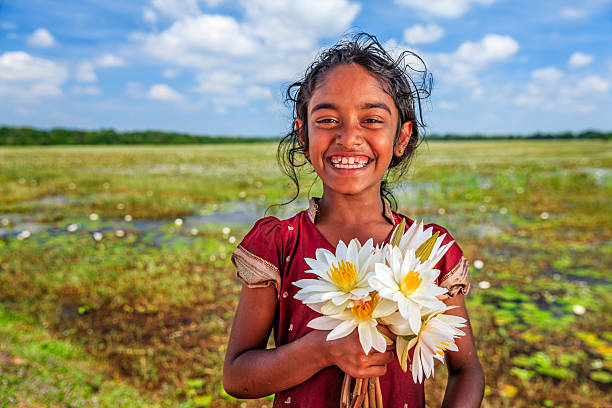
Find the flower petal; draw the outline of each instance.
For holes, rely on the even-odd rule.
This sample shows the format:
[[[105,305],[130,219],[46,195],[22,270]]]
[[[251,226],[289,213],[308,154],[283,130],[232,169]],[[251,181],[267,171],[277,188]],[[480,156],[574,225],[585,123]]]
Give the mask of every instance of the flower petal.
[[[360,342],[365,353],[367,355],[372,347],[373,343],[372,334],[371,329],[372,331],[372,326],[366,322],[359,322],[358,329]]]
[[[331,330],[337,327],[342,321],[325,316],[320,316],[308,322],[307,327],[319,330]]]
[[[327,340],[333,340],[344,337],[351,333],[355,329],[356,325],[352,320],[347,321],[343,321],[328,334]]]

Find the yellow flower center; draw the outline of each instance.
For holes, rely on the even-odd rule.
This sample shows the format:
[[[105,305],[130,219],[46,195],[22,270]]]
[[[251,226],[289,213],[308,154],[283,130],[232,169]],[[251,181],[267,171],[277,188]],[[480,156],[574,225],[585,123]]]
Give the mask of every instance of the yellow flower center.
[[[367,297],[362,300],[355,301],[353,306],[351,307],[351,311],[354,318],[358,320],[369,320],[372,318],[372,314],[378,302],[378,298],[379,297],[375,296],[365,300],[369,298]]]
[[[436,353],[440,355],[444,355],[444,350],[448,349],[449,345],[449,343],[447,342],[442,342],[437,345],[436,346]]]
[[[330,279],[343,291],[348,292],[354,288],[356,281],[356,267],[350,262],[346,262],[343,260],[336,266],[332,264],[331,268],[327,273]]]
[[[407,296],[411,295],[413,292],[419,288],[423,280],[420,276],[419,272],[415,271],[411,271],[404,276],[399,284],[400,289],[401,293]]]

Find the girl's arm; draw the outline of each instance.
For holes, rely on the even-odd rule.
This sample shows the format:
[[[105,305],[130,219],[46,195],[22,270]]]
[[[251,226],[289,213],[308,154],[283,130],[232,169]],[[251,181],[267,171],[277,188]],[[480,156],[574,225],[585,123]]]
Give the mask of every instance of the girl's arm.
[[[484,375],[483,370],[479,361],[473,339],[472,331],[463,295],[458,293],[456,296],[446,299],[445,303],[450,306],[457,306],[446,313],[464,317],[467,321],[467,327],[462,329],[467,335],[455,339],[459,350],[455,352],[447,352],[445,356],[448,367],[449,377],[442,407],[479,407],[483,398],[484,392]]]
[[[351,335],[332,341],[326,341],[327,331],[315,330],[291,343],[272,349],[265,349],[272,328],[277,307],[276,291],[273,287],[257,288],[249,288],[243,285],[240,301],[235,316],[226,354],[223,375],[223,386],[230,395],[240,398],[257,398],[273,394],[300,384],[328,365],[336,365],[342,370],[355,378],[364,378],[384,375],[386,371],[386,364],[393,360],[392,352],[380,353],[373,350],[366,356],[361,347],[356,329]]]

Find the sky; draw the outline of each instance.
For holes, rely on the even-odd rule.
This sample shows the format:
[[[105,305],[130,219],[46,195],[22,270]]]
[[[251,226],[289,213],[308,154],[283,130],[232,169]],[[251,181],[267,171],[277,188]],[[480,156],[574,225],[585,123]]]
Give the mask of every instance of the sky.
[[[414,51],[424,59],[435,81],[432,96],[424,102],[423,115],[429,133],[529,134],[536,132],[612,130],[612,0],[555,1],[495,0],[394,0],[372,1],[340,0],[122,0],[0,0],[0,125],[89,129],[112,128],[122,131],[151,129],[205,135],[279,136],[290,128],[291,113],[282,96],[287,86],[300,77],[321,51],[348,33],[363,31],[375,35],[393,55],[405,50]]]

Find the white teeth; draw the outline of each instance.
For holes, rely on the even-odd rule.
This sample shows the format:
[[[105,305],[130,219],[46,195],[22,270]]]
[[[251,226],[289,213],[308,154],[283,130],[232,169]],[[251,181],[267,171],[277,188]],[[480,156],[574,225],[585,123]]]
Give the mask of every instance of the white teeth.
[[[364,167],[369,163],[369,159],[361,157],[345,157],[335,156],[330,159],[333,166],[337,168],[346,169],[356,169]]]

